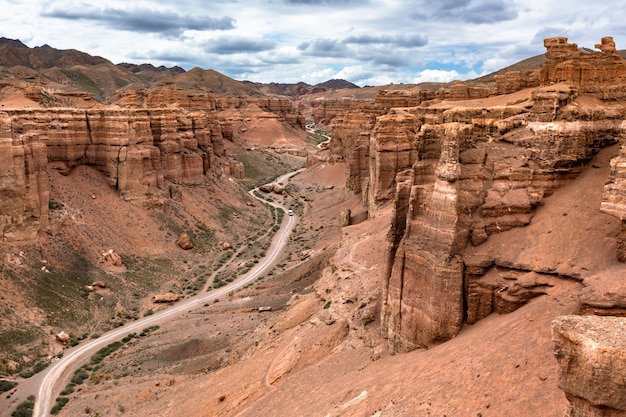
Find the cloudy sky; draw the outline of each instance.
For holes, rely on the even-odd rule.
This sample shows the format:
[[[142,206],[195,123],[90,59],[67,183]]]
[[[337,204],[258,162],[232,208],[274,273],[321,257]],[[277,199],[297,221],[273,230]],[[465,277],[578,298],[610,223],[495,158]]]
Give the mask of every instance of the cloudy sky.
[[[75,49],[104,57],[115,63],[125,62],[172,66],[178,65],[188,70],[195,67],[213,69],[239,80],[292,83],[302,81],[313,84],[336,78],[343,78],[362,86],[474,78],[494,71],[521,60],[544,52],[543,38],[564,35],[573,43],[591,48],[604,36],[613,36],[618,49],[626,49],[626,2],[608,1],[594,4],[586,0],[221,0],[108,0],[104,1],[58,0],[0,0],[0,36],[20,40],[31,47],[47,44],[58,49]]]

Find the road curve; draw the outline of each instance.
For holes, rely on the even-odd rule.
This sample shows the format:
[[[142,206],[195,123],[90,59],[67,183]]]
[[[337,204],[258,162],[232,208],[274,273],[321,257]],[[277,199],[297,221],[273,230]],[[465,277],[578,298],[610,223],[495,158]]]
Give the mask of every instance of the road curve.
[[[60,391],[58,385],[63,381],[68,380],[70,375],[91,357],[97,350],[134,332],[139,332],[147,327],[161,323],[183,313],[202,307],[207,303],[227,294],[232,291],[243,287],[269,271],[282,253],[291,233],[297,222],[297,216],[285,216],[280,228],[273,238],[265,256],[248,272],[226,286],[186,299],[173,306],[146,317],[112,330],[95,339],[90,340],[65,351],[63,357],[50,365],[46,369],[36,397],[33,413],[33,417],[47,417],[53,405],[53,398],[56,392]],[[257,196],[255,189],[250,191],[251,195],[263,202],[282,210],[286,213],[286,208],[275,202],[271,202]],[[302,169],[285,174],[277,178],[276,182],[284,185],[288,179],[306,169]]]

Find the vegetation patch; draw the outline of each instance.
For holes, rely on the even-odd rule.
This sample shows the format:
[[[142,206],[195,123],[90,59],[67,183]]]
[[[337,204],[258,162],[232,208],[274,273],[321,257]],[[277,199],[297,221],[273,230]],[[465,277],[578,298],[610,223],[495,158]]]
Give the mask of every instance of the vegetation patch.
[[[9,391],[18,385],[18,383],[14,381],[0,380],[0,393]]]
[[[97,101],[102,101],[104,93],[96,84],[91,78],[81,71],[77,70],[63,69],[59,70],[66,75],[70,80],[78,85],[87,91],[93,93]]]
[[[96,383],[100,381],[101,376],[95,374],[103,360],[133,340],[138,337],[143,337],[159,329],[158,325],[148,327],[144,328],[140,334],[130,333],[120,341],[113,342],[97,351],[91,358],[89,363],[85,364],[74,372],[71,380],[61,392],[61,396],[57,398],[56,403],[50,414],[57,415],[70,399],[67,396],[75,391],[75,387],[81,385],[87,380]]]
[[[38,273],[33,286],[35,302],[39,308],[48,313],[48,323],[55,327],[75,327],[86,323],[91,317],[89,303],[79,289],[101,278],[103,273],[92,266],[82,254],[71,253],[67,265],[71,265],[64,271],[56,271],[45,265]]]
[[[10,351],[13,346],[20,345],[25,345],[34,341],[38,339],[42,334],[40,330],[33,327],[28,328],[20,329],[14,329],[0,332],[0,351]]]
[[[54,405],[50,412],[53,415],[57,415],[62,409],[69,401],[69,397],[57,397]]]
[[[34,409],[35,401],[35,396],[30,395],[27,400],[18,405],[15,411],[12,412],[11,417],[32,417]]]

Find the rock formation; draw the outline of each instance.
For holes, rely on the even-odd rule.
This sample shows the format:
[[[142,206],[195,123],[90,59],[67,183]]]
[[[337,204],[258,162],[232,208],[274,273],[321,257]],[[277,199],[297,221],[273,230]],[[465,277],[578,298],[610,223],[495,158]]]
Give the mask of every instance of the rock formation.
[[[0,193],[3,202],[0,208],[0,233],[4,240],[25,240],[35,238],[37,233],[46,229],[49,194],[46,169],[51,168],[67,174],[75,166],[85,164],[93,166],[105,174],[109,183],[126,200],[150,207],[162,205],[166,181],[177,184],[199,184],[207,180],[205,176],[223,154],[222,139],[219,122],[207,113],[188,113],[172,110],[149,111],[143,110],[101,110],[42,109],[37,111],[7,110],[0,113],[0,145],[4,161],[0,166]]]
[[[496,86],[497,94],[501,95],[508,94],[528,88],[538,87],[540,84],[539,75],[537,71],[510,71],[503,74],[494,75]]]
[[[348,186],[362,195],[372,218],[380,207],[392,204],[394,211],[388,246],[388,265],[383,287],[382,330],[393,353],[430,346],[455,336],[464,323],[473,323],[491,313],[512,311],[554,284],[550,271],[535,271],[521,265],[497,265],[492,255],[478,249],[494,234],[529,224],[535,208],[543,198],[578,175],[587,161],[603,147],[622,142],[626,132],[623,120],[626,114],[621,107],[601,100],[619,97],[624,59],[612,52],[610,38],[603,39],[601,52],[583,53],[560,38],[546,40],[547,60],[541,70],[522,83],[520,73],[498,79],[499,88],[508,92],[522,88],[533,87],[505,105],[456,104],[458,100],[485,97],[498,91],[471,89],[460,84],[446,90],[428,94],[415,90],[404,94],[382,94],[375,105],[336,118],[330,150],[349,162]],[[621,216],[622,210],[621,159],[614,160],[612,179],[607,185],[603,210]],[[578,78],[566,68],[586,68]]]
[[[611,160],[611,169],[609,178],[604,188],[603,199],[601,206],[601,210],[620,219],[621,223],[621,230],[618,237],[617,250],[618,259],[623,262],[626,262],[626,147],[622,146],[619,155]]]
[[[15,137],[11,134],[12,126],[12,119],[5,113],[0,113],[0,239],[8,241],[35,240],[39,231],[45,231],[48,217],[49,187],[47,173],[47,150],[45,144],[41,142],[35,134],[25,133]]]
[[[312,100],[308,103],[310,107],[313,120],[316,124],[327,125],[336,117],[343,114],[352,113],[366,107],[370,104],[370,100],[349,98],[345,98],[333,99],[319,98]]]
[[[100,263],[104,263],[112,266],[119,267],[123,266],[123,263],[121,257],[111,249],[109,249],[109,250],[103,253],[99,261]],[[94,287],[96,283],[95,283],[91,286]]]
[[[179,236],[175,243],[181,248],[185,250],[189,250],[194,248],[194,246],[188,234],[184,232],[179,235]]]
[[[172,303],[177,301],[181,298],[178,294],[169,292],[171,293],[159,294],[155,295],[152,299],[153,303]]]
[[[65,345],[69,344],[71,339],[69,335],[66,332],[62,331],[61,332],[55,335],[56,340],[62,344]]]
[[[544,42],[547,60],[540,72],[540,80],[543,85],[559,83],[564,83],[577,87],[581,94],[594,94],[607,99],[625,99],[624,83],[626,79],[626,63],[616,50],[614,40],[610,37],[603,37],[600,44],[595,45],[601,52],[595,52],[579,49],[577,45],[568,43],[568,39],[563,37],[547,38]]]
[[[259,190],[266,193],[272,193],[283,194],[285,190],[284,186],[276,182],[272,182],[270,183],[264,184],[260,186],[259,185]]]
[[[210,175],[224,174],[240,179],[244,177],[243,163],[226,158],[224,140],[233,140],[233,122],[219,112],[229,108],[237,110],[238,123],[250,123],[248,110],[304,131],[304,119],[290,100],[279,98],[255,99],[219,98],[212,93],[191,93],[184,89],[162,88],[119,93],[113,100],[115,106],[93,106],[89,108],[6,109],[0,112],[0,237],[6,241],[19,241],[36,239],[38,233],[46,232],[49,200],[48,169],[55,169],[66,175],[77,165],[90,165],[104,173],[109,184],[127,201],[149,208],[160,207],[167,197],[176,198],[180,193],[172,194],[170,185],[199,185],[205,183]]]
[[[626,415],[626,385],[623,378],[626,373],[626,339],[624,331],[626,324],[625,318],[588,316],[564,316],[555,320],[552,325],[552,334],[554,346],[554,354],[559,365],[559,386],[564,392],[570,404],[566,416],[571,417],[605,417]]]

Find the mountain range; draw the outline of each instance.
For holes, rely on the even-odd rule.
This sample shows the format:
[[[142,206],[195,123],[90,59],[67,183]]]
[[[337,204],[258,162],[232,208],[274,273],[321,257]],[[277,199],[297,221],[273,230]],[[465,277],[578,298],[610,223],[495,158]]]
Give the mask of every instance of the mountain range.
[[[157,66],[147,63],[140,64],[126,63],[114,64],[105,58],[91,55],[74,49],[62,50],[46,45],[31,48],[19,40],[0,37],[0,82],[5,84],[19,82],[36,82],[40,85],[61,85],[67,89],[92,93],[97,101],[106,101],[117,89],[132,89],[149,88],[165,84],[206,91],[211,91],[224,96],[245,96],[282,95],[296,97],[305,94],[341,89],[359,89],[357,85],[345,80],[330,80],[314,85],[301,82],[295,84],[275,83],[264,84],[247,81],[238,81],[211,69],[194,68],[188,71],[178,66],[171,67]]]

